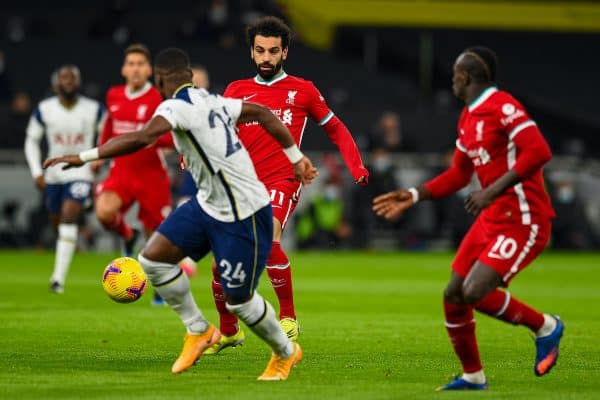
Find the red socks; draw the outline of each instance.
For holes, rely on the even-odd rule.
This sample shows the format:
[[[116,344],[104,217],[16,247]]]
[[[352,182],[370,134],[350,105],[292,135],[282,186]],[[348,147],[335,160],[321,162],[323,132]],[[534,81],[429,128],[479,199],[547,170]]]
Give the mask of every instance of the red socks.
[[[272,242],[271,252],[267,261],[267,273],[278,298],[280,308],[279,319],[289,318],[296,319],[293,298],[292,276],[291,269],[288,257],[281,248],[280,242]]]
[[[476,310],[503,321],[517,325],[523,325],[529,327],[533,332],[537,332],[541,328],[544,323],[544,315],[534,309],[511,296],[509,292],[496,289],[484,297],[480,302],[475,305]]]
[[[133,232],[132,228],[125,222],[124,215],[121,213],[116,213],[113,219],[110,223],[103,224],[104,228],[116,232],[126,241],[132,238]]]
[[[465,373],[472,373],[482,370],[482,365],[480,359],[475,333],[475,321],[473,315],[473,310],[471,306],[460,304],[452,304],[444,302],[444,310],[446,321],[446,328],[455,352],[459,359]]]
[[[214,301],[220,318],[219,331],[226,336],[232,336],[236,334],[239,328],[237,317],[228,311],[223,291],[220,282],[220,278],[214,259],[212,266],[213,275],[212,288]]]

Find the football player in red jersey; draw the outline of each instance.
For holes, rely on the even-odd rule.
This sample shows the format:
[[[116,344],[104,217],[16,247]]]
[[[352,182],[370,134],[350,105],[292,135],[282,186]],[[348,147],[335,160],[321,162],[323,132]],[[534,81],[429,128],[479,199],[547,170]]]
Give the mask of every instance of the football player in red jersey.
[[[119,234],[125,242],[125,255],[133,256],[133,246],[139,234],[124,221],[124,215],[134,202],[138,201],[139,209],[138,217],[144,228],[145,237],[149,237],[171,210],[170,181],[160,147],[173,147],[171,135],[163,135],[155,144],[133,154],[113,159],[111,163],[108,178],[97,186],[95,208],[96,216],[105,228]],[[141,129],[151,118],[155,110],[162,101],[162,97],[158,90],[148,81],[152,73],[149,50],[143,44],[132,44],[125,51],[125,57],[121,72],[126,84],[110,87],[106,97],[106,105],[108,116],[98,144],[103,144],[111,138],[123,134]],[[156,297],[155,301],[158,305],[161,301]]]
[[[345,163],[355,182],[362,185],[367,183],[369,173],[363,163],[358,149],[349,131],[340,119],[334,115],[313,83],[298,77],[289,75],[282,68],[288,54],[291,30],[281,19],[269,16],[261,18],[247,27],[247,38],[251,57],[257,68],[257,75],[249,79],[234,81],[225,89],[224,96],[255,102],[268,107],[290,130],[296,142],[300,146],[308,118],[322,126],[332,141],[338,148]],[[296,341],[299,331],[294,307],[290,263],[280,244],[282,233],[298,202],[301,186],[294,178],[293,171],[281,149],[256,121],[238,125],[240,139],[250,154],[259,178],[265,185],[270,193],[273,210],[274,233],[271,251],[266,268],[280,305],[280,323],[290,338]],[[212,283],[215,302],[220,315],[220,328],[223,335],[221,341],[205,354],[214,354],[227,347],[243,343],[244,335],[238,326],[236,317],[226,309],[217,271],[213,264],[214,279]]]
[[[555,364],[558,357],[559,344],[564,328],[562,321],[555,316],[541,313],[513,297],[505,289],[511,280],[543,251],[549,239],[554,212],[543,184],[542,167],[551,159],[551,151],[535,122],[531,120],[523,106],[508,93],[497,89],[494,84],[496,68],[496,56],[490,49],[478,46],[466,49],[455,61],[452,81],[454,94],[466,104],[460,117],[453,165],[446,171],[417,188],[403,189],[374,198],[374,212],[387,219],[395,219],[419,201],[440,198],[454,193],[466,185],[475,171],[483,189],[471,193],[465,201],[465,209],[477,218],[460,245],[452,265],[452,275],[444,294],[445,325],[455,351],[462,365],[463,374],[439,390],[479,390],[488,388],[476,343],[473,309],[508,323],[526,326],[535,333],[537,350],[534,372],[538,376],[548,373]]]

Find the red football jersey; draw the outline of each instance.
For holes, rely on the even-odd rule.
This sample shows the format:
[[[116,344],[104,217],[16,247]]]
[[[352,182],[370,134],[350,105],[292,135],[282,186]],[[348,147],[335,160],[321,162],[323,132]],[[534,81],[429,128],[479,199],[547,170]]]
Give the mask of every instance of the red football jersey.
[[[537,146],[541,149],[547,149],[548,159],[550,154],[546,143],[533,120],[529,116],[523,106],[508,93],[490,86],[475,100],[463,110],[458,125],[458,138],[456,142],[457,149],[468,156],[483,188],[489,186],[509,170],[514,169],[522,180],[497,198],[484,212],[488,216],[505,219],[515,216],[519,216],[523,224],[530,225],[532,216],[553,217],[554,213],[548,195],[545,190],[540,162],[536,158],[542,158],[546,155],[530,153],[525,154],[524,148],[532,149]]]
[[[157,89],[148,82],[142,89],[135,93],[130,93],[124,85],[112,86],[107,93],[106,99],[107,119],[102,133],[99,139],[99,144],[103,144],[112,137],[140,130],[152,117],[155,110],[162,101],[162,97]],[[170,133],[164,135],[154,144],[129,155],[113,158],[111,162],[110,174],[136,175],[150,173],[168,174],[165,162],[159,147],[170,147],[174,144]]]
[[[259,76],[249,79],[234,81],[225,89],[224,96],[236,98],[261,104],[269,108],[282,122],[290,131],[297,145],[301,145],[303,134],[309,117],[321,126],[338,121],[313,83],[298,77],[287,75],[284,71],[282,75],[268,82],[263,80]],[[293,167],[279,145],[262,127],[257,121],[238,125],[238,136],[248,151],[254,164],[259,179],[266,184],[285,179],[294,179]],[[362,163],[358,150],[354,141],[346,128],[341,123],[330,129],[326,129],[329,136],[339,149],[348,167],[355,179],[368,174]]]

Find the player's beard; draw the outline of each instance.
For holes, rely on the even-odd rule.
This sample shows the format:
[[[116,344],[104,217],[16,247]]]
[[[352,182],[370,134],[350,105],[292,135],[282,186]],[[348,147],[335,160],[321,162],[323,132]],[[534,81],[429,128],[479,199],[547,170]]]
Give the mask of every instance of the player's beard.
[[[283,59],[281,59],[279,63],[278,63],[274,66],[271,64],[267,62],[261,64],[257,64],[256,66],[257,68],[258,74],[263,80],[268,81],[270,80],[277,75],[281,71],[283,64]],[[267,66],[272,67],[269,69],[264,69],[266,70],[261,69],[261,66]]]
[[[58,89],[61,96],[62,97],[69,102],[73,101],[77,96],[78,92],[77,89],[74,89],[70,91],[63,89],[65,88],[59,87],[59,89]]]

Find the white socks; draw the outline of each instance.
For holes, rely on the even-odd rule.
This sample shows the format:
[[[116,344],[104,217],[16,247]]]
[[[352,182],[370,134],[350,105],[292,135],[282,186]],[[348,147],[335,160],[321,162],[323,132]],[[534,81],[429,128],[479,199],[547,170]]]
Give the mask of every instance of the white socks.
[[[556,320],[553,316],[547,314],[543,314],[544,318],[544,323],[540,329],[536,332],[536,337],[544,337],[550,335],[555,329],[557,325],[557,321]]]
[[[209,324],[198,307],[190,290],[190,286],[188,277],[177,265],[157,262],[148,259],[141,255],[137,256],[139,261],[156,291],[169,305],[179,316],[186,327],[188,333],[195,334],[205,333],[208,328]]]
[[[484,384],[486,381],[485,375],[482,368],[482,370],[476,372],[470,373],[463,373],[462,378],[468,382],[475,384]]]
[[[54,269],[51,279],[52,282],[57,282],[61,285],[64,285],[65,281],[76,247],[78,231],[78,226],[75,224],[67,224],[61,223],[58,227],[58,238],[56,244],[56,249]]]
[[[234,314],[248,326],[251,330],[271,347],[274,353],[283,358],[288,358],[293,354],[294,348],[292,343],[283,331],[279,323],[276,318],[275,313],[271,305],[256,292],[255,292],[252,298],[245,303],[234,305],[226,304],[227,309]]]

